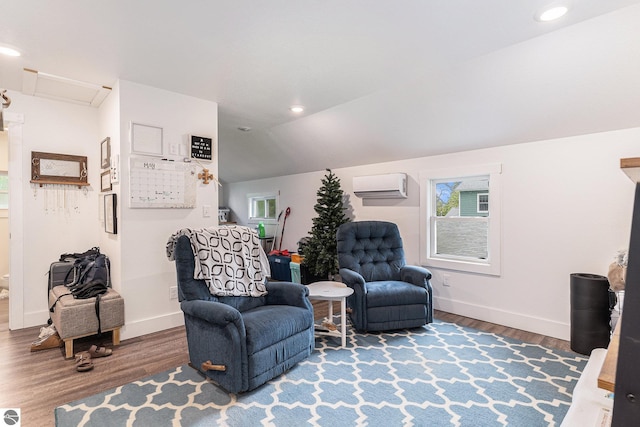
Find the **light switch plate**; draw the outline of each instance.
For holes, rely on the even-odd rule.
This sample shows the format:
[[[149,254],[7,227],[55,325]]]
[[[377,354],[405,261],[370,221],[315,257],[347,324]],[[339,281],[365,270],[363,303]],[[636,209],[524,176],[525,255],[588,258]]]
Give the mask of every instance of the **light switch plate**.
[[[111,157],[110,164],[110,180],[112,184],[114,183],[118,183],[119,181],[119,154]]]

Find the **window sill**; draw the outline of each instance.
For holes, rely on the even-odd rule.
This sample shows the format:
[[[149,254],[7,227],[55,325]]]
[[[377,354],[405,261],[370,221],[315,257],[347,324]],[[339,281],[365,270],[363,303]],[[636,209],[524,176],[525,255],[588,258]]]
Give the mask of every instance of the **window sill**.
[[[423,265],[428,268],[430,267],[434,268],[452,270],[464,272],[482,274],[486,275],[499,276],[501,275],[500,266],[495,264],[483,263],[476,263],[468,261],[453,260],[438,258],[427,258]]]
[[[257,225],[261,222],[265,225],[273,225],[278,224],[278,221],[275,219],[250,219],[246,222],[249,224],[253,225]]]

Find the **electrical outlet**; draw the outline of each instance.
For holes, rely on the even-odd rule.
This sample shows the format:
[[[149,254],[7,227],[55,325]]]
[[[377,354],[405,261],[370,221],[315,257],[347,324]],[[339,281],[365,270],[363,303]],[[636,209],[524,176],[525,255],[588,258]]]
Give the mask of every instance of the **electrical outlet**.
[[[173,286],[169,288],[170,298],[171,299],[178,299],[178,291],[177,286]]]
[[[442,285],[445,287],[450,287],[450,275],[448,274],[443,274],[443,276]]]

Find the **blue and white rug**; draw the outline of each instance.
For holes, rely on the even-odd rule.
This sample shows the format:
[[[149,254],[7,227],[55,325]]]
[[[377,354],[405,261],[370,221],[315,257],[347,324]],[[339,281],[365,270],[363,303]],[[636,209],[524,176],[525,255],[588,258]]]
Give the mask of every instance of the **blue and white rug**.
[[[570,405],[572,391],[587,361],[583,356],[551,349],[445,322],[437,321],[427,327],[392,333],[364,334],[349,333],[348,348],[338,349],[339,339],[328,337],[318,338],[313,355],[283,375],[251,392],[237,395],[228,393],[207,381],[187,365],[55,408],[56,426],[215,426],[385,426],[507,426],[546,427],[560,424]]]

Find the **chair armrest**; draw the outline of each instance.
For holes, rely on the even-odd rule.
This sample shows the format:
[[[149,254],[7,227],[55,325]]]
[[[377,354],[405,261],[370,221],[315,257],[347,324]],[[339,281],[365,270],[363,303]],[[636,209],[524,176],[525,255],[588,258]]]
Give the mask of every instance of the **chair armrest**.
[[[410,265],[406,265],[400,269],[400,280],[406,282],[425,288],[430,287],[429,281],[432,276],[431,272],[427,269],[423,267]]]
[[[267,305],[287,305],[305,308],[312,309],[311,303],[309,301],[308,297],[309,291],[307,287],[300,284],[289,282],[266,282],[267,293],[266,300]]]
[[[230,323],[240,323],[238,326],[244,329],[244,324],[240,312],[231,306],[219,302],[200,300],[185,300],[180,303],[182,311],[188,315],[199,318],[209,323],[224,327]]]
[[[362,275],[352,270],[344,268],[340,268],[339,272],[342,282],[346,284],[350,288],[354,289],[354,293],[360,295],[364,295],[366,288],[365,284],[365,280]]]
[[[344,268],[339,269],[339,273],[343,283],[350,287],[354,288],[356,287],[363,288],[365,283],[363,276],[356,272],[352,270]]]
[[[400,276],[402,281],[413,284],[426,289],[429,301],[428,306],[427,323],[431,323],[433,320],[433,292],[432,285],[429,283],[432,276],[431,272],[427,269],[423,267],[410,265],[406,265],[400,269]]]

